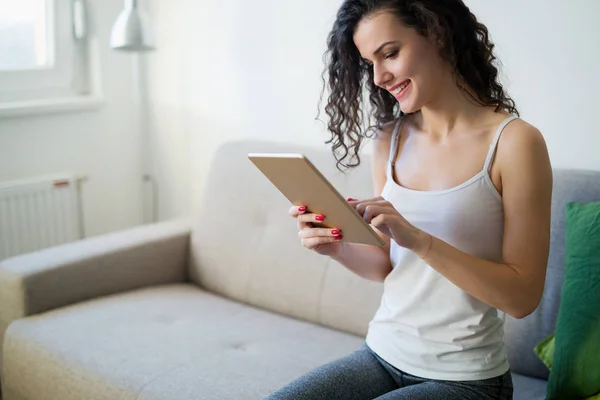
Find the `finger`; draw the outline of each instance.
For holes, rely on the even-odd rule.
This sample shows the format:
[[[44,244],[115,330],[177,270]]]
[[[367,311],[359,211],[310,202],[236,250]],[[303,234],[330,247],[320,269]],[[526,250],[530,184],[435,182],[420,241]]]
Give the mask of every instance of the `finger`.
[[[291,208],[290,206],[289,212],[290,216],[296,218],[300,215],[306,212],[307,209],[306,206],[292,206]]]
[[[310,229],[305,229],[298,232],[298,237],[305,239],[316,237],[333,237],[341,235],[341,229],[313,228]]]
[[[311,213],[302,214],[297,217],[297,226],[298,230],[303,230],[312,228],[315,226],[312,224],[316,224],[324,221],[325,217],[319,214]]]
[[[310,222],[319,223],[324,221],[326,217],[324,215],[313,213],[306,213],[298,216],[297,218],[299,222],[310,223]]]
[[[361,200],[360,200],[353,198],[348,198],[347,201],[352,203],[355,202],[359,202],[357,203],[364,202],[378,202],[384,200],[386,200],[381,196],[376,196],[378,197],[369,198]]]
[[[392,222],[391,217],[389,214],[379,214],[371,219],[369,223],[376,228],[383,232],[387,231],[387,229],[385,229],[381,230],[382,227],[387,226],[389,227],[390,223]]]
[[[380,196],[369,199],[362,200],[358,200],[354,198],[348,198],[347,200],[350,205],[358,211],[360,212],[364,211],[364,206],[362,210],[359,210],[358,207],[363,204],[379,203],[379,202],[384,201],[386,200],[382,197]]]
[[[315,237],[303,239],[301,241],[302,245],[312,250],[319,246],[320,245],[332,243],[340,241],[344,237],[340,236],[330,237],[323,236],[319,237]]]
[[[371,206],[377,206],[390,207],[391,205],[390,203],[385,200],[381,198],[378,198],[378,200],[368,200],[362,201],[355,206],[355,208],[360,215],[363,216],[367,208]]]
[[[348,198],[347,200],[348,204],[354,208],[356,208],[356,205],[360,203],[361,202],[357,199],[353,198]]]
[[[363,215],[362,213],[363,218],[367,223],[371,224],[373,219],[377,217],[382,217],[385,215],[389,215],[390,210],[388,207],[372,204],[366,206]]]

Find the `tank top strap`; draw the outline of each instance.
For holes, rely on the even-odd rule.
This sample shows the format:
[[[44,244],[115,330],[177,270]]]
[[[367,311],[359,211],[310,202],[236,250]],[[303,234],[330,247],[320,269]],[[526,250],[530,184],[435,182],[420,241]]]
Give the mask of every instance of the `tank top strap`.
[[[492,162],[496,153],[498,143],[501,135],[504,129],[509,123],[518,118],[517,116],[510,116],[501,122],[501,124],[499,125],[492,142],[487,156],[485,162],[484,166],[484,170],[489,173],[491,168]]]
[[[390,155],[388,165],[388,167],[394,167],[397,154],[398,150],[398,142],[400,127],[402,123],[403,118],[401,116],[396,123],[392,135],[390,147]]]

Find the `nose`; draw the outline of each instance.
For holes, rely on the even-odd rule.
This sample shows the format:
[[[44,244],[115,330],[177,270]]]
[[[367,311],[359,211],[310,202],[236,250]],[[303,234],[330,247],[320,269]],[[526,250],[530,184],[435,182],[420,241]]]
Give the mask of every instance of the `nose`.
[[[384,67],[380,64],[374,64],[373,66],[374,80],[375,85],[379,86],[380,87],[385,88],[387,82],[389,82],[393,79],[393,75]]]

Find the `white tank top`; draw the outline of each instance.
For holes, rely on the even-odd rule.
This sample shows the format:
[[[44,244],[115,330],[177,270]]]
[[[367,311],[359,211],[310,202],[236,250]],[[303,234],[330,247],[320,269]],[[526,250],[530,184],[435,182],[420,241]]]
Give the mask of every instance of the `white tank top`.
[[[504,374],[509,368],[504,346],[504,314],[468,294],[431,267],[413,252],[399,246],[392,240],[390,255],[393,268],[384,281],[384,291],[379,309],[370,323],[366,341],[371,349],[390,364],[407,373],[425,378],[451,381],[487,379]],[[391,142],[390,159],[387,166],[387,181],[382,194],[410,223],[468,254],[494,262],[502,262],[502,247],[504,228],[504,216],[502,199],[492,182],[489,173],[499,138],[504,127],[517,117],[511,116],[501,123],[491,144],[483,169],[469,180],[455,187],[446,190],[422,191],[408,189],[396,183],[393,177],[394,162],[396,158],[400,121],[396,125]]]

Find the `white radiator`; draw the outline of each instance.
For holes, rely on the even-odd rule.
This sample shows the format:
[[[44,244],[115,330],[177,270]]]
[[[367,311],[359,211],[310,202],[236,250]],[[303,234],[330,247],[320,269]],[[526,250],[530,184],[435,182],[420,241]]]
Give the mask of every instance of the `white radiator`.
[[[80,239],[85,235],[83,222],[82,207],[79,182],[83,179],[75,175],[60,175],[34,178],[0,183],[0,260],[17,255]]]

